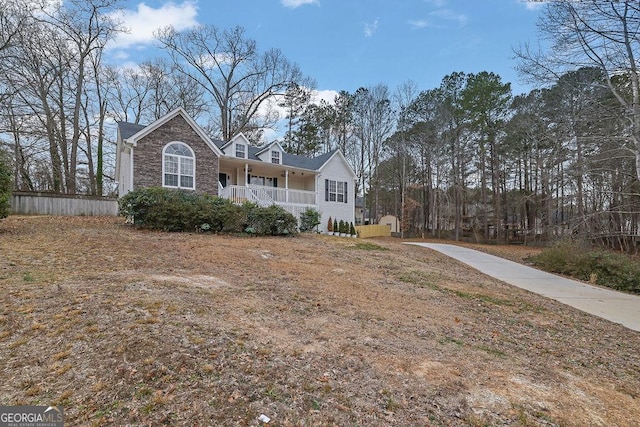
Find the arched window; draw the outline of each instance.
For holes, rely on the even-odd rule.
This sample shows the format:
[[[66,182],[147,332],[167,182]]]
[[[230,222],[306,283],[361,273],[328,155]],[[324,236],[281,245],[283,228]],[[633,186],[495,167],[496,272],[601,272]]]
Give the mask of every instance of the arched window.
[[[195,189],[195,156],[190,147],[183,143],[177,142],[173,142],[165,146],[163,153],[163,187],[191,189]]]

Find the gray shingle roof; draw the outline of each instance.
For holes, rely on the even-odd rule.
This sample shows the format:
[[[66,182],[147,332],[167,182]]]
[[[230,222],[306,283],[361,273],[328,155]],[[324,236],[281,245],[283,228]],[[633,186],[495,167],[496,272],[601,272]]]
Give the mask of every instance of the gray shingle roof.
[[[286,153],[283,153],[283,164],[286,165],[313,170],[318,170],[337,150],[333,150],[329,152],[313,158],[309,158],[302,156],[294,155]]]
[[[303,156],[295,155],[283,152],[282,161],[282,165],[311,170],[318,170],[337,150],[333,150],[329,152],[313,158],[308,158]],[[127,139],[146,127],[146,125],[137,124],[126,122],[117,122],[118,127],[122,140]],[[260,147],[248,146],[248,159],[251,160],[260,161],[256,154],[264,148]],[[226,143],[225,141],[217,140],[212,141],[221,149]]]
[[[295,155],[283,152],[282,161],[282,165],[311,170],[317,170],[338,150],[333,150],[329,152],[313,158],[308,158],[303,156]],[[248,146],[248,159],[250,160],[261,161],[257,155],[264,147]],[[215,144],[221,149],[226,143],[225,141],[215,140]]]
[[[126,122],[117,122],[119,132],[123,140],[128,138],[135,134],[147,126],[143,125]]]

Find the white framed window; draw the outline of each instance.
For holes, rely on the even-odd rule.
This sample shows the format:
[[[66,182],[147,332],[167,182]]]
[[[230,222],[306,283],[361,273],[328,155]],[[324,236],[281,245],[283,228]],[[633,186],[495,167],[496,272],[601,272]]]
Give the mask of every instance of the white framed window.
[[[345,192],[346,183],[344,182],[339,181],[335,183],[337,188],[336,191],[336,201],[341,203],[345,202],[346,195]]]
[[[185,144],[180,142],[173,142],[166,145],[163,150],[163,186],[172,188],[195,189],[195,155],[191,148]]]
[[[255,185],[264,186],[265,184],[265,177],[263,176],[258,176],[252,175],[248,178],[250,179],[250,184]]]
[[[268,177],[262,176],[250,175],[249,178],[249,183],[253,185],[265,186],[270,187],[278,187],[278,179],[275,177]]]
[[[336,201],[336,196],[337,182],[335,181],[329,180],[329,201]]]
[[[347,203],[348,200],[347,195],[347,182],[330,180],[326,179],[325,182],[325,201],[337,202],[342,203]]]
[[[235,156],[239,158],[246,158],[246,148],[245,144],[237,143],[235,145]]]
[[[280,164],[280,152],[278,151],[271,151],[271,163],[276,164]]]

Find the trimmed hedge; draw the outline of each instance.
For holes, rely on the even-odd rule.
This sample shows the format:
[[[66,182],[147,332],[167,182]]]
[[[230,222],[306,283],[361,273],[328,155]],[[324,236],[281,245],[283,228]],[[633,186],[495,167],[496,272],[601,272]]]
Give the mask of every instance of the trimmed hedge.
[[[598,285],[632,293],[640,294],[640,264],[626,255],[603,250],[586,249],[573,243],[563,242],[545,250],[529,259],[537,267],[543,270],[569,276]]]
[[[177,232],[184,231],[201,231],[223,233],[246,233],[258,235],[290,235],[297,233],[297,222],[294,216],[278,206],[261,207],[252,203],[236,205],[227,199],[209,195],[203,195],[190,191],[153,187],[132,191],[119,200],[120,214],[126,217],[136,228]]]

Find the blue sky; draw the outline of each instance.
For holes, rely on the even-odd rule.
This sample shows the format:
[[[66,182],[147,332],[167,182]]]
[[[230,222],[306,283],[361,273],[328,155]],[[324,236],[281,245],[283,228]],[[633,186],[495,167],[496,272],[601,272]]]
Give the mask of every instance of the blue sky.
[[[317,81],[317,90],[329,92],[344,90],[353,92],[360,87],[385,83],[393,91],[406,80],[413,80],[420,91],[437,87],[444,76],[456,71],[470,73],[489,71],[499,74],[504,82],[511,82],[514,94],[526,92],[532,88],[520,83],[514,69],[513,48],[525,42],[536,43],[536,23],[541,3],[518,0],[220,0],[181,1],[147,0],[143,2],[128,0],[123,3],[127,13],[122,17],[132,32],[112,43],[110,53],[123,63],[132,63],[159,54],[153,48],[152,32],[157,27],[171,24],[180,29],[186,29],[198,24],[213,24],[220,28],[244,27],[247,36],[256,40],[260,49],[279,48],[289,60],[298,64],[304,73]]]

